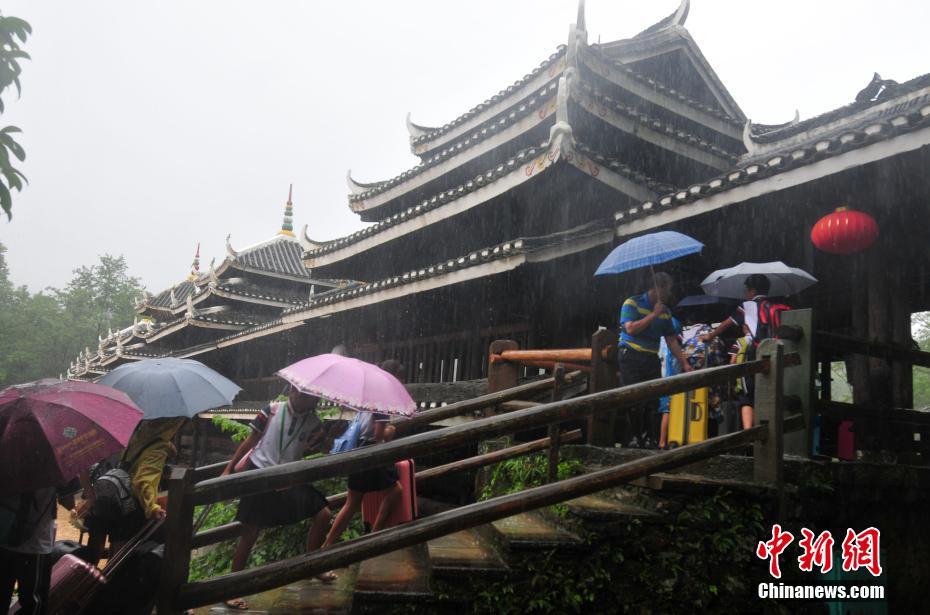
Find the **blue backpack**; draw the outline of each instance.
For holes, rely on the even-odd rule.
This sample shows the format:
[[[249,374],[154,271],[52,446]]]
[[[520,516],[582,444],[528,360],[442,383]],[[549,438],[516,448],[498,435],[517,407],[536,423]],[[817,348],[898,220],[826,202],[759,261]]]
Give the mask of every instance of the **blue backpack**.
[[[334,443],[330,453],[334,454],[348,451],[358,447],[362,428],[361,417],[362,416],[359,412],[354,418],[342,435],[334,439]]]

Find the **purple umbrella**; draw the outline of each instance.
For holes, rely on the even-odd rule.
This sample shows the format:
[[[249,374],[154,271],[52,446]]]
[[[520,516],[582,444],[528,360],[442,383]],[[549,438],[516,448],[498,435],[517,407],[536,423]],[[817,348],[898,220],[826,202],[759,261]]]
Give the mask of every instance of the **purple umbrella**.
[[[63,484],[101,459],[124,448],[142,416],[141,410],[123,393],[109,387],[86,382],[49,380],[8,387],[0,393],[0,496],[11,495],[23,491]]]
[[[278,375],[304,393],[322,397],[356,410],[400,416],[412,416],[417,406],[402,383],[389,373],[370,363],[334,354],[323,354],[302,360],[278,371]]]

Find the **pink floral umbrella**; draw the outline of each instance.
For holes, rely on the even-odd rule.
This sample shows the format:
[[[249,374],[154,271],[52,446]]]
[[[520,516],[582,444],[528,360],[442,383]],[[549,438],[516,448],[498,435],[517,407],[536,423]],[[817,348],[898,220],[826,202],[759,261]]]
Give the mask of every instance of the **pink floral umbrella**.
[[[412,416],[416,409],[416,404],[402,383],[389,373],[372,364],[363,361],[334,354],[323,354],[299,361],[278,371],[278,375],[304,393],[322,397],[356,410],[398,416]]]
[[[142,412],[125,394],[110,387],[91,383],[75,381],[41,380],[37,382],[12,386],[0,392],[0,495],[14,494],[22,491],[63,484],[101,459],[124,448],[142,416]]]

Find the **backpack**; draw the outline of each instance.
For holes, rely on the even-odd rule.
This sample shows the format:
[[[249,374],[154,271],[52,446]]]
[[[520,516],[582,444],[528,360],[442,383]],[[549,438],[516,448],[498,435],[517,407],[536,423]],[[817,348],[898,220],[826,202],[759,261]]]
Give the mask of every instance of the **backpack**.
[[[139,506],[132,489],[132,479],[129,473],[133,465],[145,451],[158,442],[162,438],[155,438],[137,452],[130,461],[122,457],[118,464],[101,475],[93,483],[95,498],[93,511],[94,515],[107,519],[116,520],[127,516],[135,511]]]
[[[777,339],[777,335],[780,324],[780,319],[783,312],[791,310],[791,307],[782,303],[773,303],[765,299],[758,302],[758,320],[757,329],[755,337],[755,344],[758,345],[762,340],[772,338]]]
[[[362,427],[361,420],[361,413],[356,415],[341,436],[334,439],[334,443],[330,453],[331,454],[349,451],[358,447]]]

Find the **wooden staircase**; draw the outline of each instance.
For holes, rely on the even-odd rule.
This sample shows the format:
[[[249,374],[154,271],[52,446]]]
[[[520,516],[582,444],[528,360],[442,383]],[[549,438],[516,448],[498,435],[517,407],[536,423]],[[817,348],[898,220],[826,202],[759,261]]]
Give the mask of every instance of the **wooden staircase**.
[[[486,579],[500,580],[512,574],[512,564],[521,558],[536,553],[554,553],[569,558],[581,557],[588,546],[573,528],[609,531],[610,527],[625,528],[631,520],[661,522],[660,502],[645,506],[632,502],[642,490],[629,488],[612,490],[567,501],[561,509],[522,513],[480,527],[451,534],[429,542],[389,553],[337,571],[339,579],[330,585],[311,579],[245,598],[250,608],[246,611],[236,611],[219,604],[197,609],[197,614],[244,613],[293,613],[336,614],[390,612],[393,606],[420,604],[426,613],[436,609],[470,611],[470,594]],[[442,596],[437,591],[437,585],[442,585]]]

